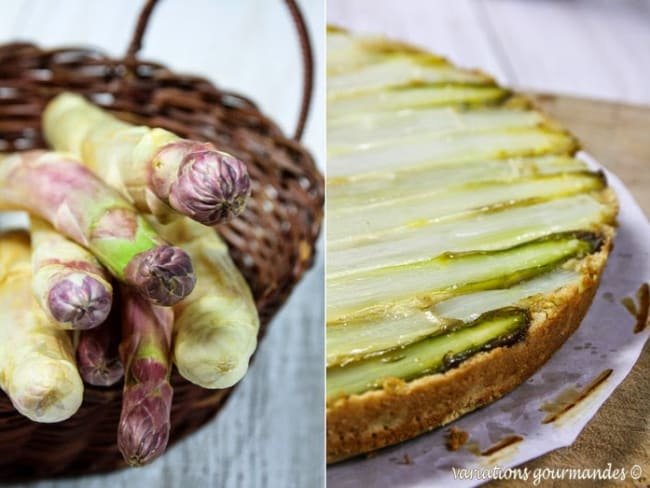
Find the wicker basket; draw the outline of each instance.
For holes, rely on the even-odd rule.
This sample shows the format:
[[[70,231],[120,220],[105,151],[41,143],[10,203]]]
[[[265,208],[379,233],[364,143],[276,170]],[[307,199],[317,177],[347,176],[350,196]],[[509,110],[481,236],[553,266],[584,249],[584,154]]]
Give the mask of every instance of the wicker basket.
[[[298,142],[308,110],[311,90],[311,51],[303,19],[293,1],[285,0],[298,29],[305,65],[305,86],[300,120],[294,139],[286,138],[273,121],[261,114],[253,102],[237,94],[222,91],[204,79],[175,73],[158,64],[138,60],[136,55],[156,0],[149,0],[142,13],[125,59],[111,59],[99,52],[85,49],[43,50],[31,44],[0,45],[0,152],[46,147],[40,131],[41,112],[49,99],[63,90],[79,92],[123,118],[133,122],[166,128],[184,137],[212,142],[246,162],[252,179],[252,197],[245,213],[234,222],[218,229],[230,246],[231,254],[251,286],[263,324],[261,333],[313,261],[315,241],[319,233],[322,216],[323,182],[311,156]],[[121,384],[111,388],[86,387],[83,405],[70,420],[56,424],[36,424],[17,413],[6,396],[0,393],[0,480],[52,477],[112,470],[124,466],[116,445],[116,434],[121,405]],[[190,384],[174,372],[172,379],[174,395],[170,444],[203,425],[222,407],[232,390],[207,390]]]

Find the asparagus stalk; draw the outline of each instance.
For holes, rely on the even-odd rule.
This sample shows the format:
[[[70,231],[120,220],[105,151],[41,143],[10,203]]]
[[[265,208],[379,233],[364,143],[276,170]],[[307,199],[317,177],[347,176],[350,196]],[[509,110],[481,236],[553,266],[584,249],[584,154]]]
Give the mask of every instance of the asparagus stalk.
[[[424,84],[434,84],[463,83],[474,85],[490,85],[494,83],[492,79],[478,72],[459,69],[443,61],[432,60],[430,56],[413,55],[400,57],[388,57],[380,62],[361,67],[350,72],[328,77],[327,87],[328,100],[332,100],[380,90],[387,88],[409,86],[416,86]]]
[[[360,203],[368,204],[389,199],[397,199],[405,195],[413,196],[440,191],[450,187],[459,187],[464,184],[501,181],[506,182],[537,176],[584,171],[586,168],[583,162],[566,156],[541,156],[543,157],[498,159],[488,160],[482,159],[463,165],[451,164],[420,170],[402,170],[377,174],[372,177],[359,180],[337,179],[333,178],[327,181],[327,203],[338,207]]]
[[[119,120],[77,95],[65,93],[54,98],[47,106],[43,116],[43,128],[46,139],[57,150],[70,151],[82,159],[84,163],[109,184],[129,196],[140,211],[153,213],[159,217],[166,217],[171,209],[207,225],[212,225],[227,221],[242,212],[250,192],[250,181],[245,164],[229,154],[216,150],[212,144],[185,140],[163,129],[132,125]]]
[[[379,197],[376,202],[369,204],[357,200],[353,206],[339,206],[334,202],[327,208],[330,219],[327,231],[328,244],[339,248],[348,247],[358,242],[385,238],[391,235],[396,238],[407,230],[444,222],[460,221],[465,218],[485,216],[498,211],[510,211],[525,205],[603,189],[606,184],[602,174],[585,172],[563,173],[522,178],[515,182],[488,182],[450,187],[412,196],[408,194],[384,199]]]
[[[327,397],[329,401],[341,396],[356,394],[369,390],[381,388],[385,380],[397,378],[408,381],[425,375],[444,371],[457,365],[467,358],[479,352],[515,342],[526,332],[530,319],[527,310],[512,308],[507,308],[486,313],[470,324],[443,335],[425,338],[405,348],[401,348],[343,366],[335,366],[327,369]]]
[[[366,242],[362,241],[355,244],[337,248],[335,244],[328,248],[327,278],[330,279],[383,267],[423,261],[452,249],[456,252],[497,250],[511,247],[519,243],[533,240],[550,234],[591,228],[602,221],[607,208],[590,195],[579,194],[573,196],[510,208],[506,211],[472,214],[464,219],[411,227],[384,238],[380,236]]]
[[[81,331],[77,348],[77,365],[82,378],[86,383],[96,386],[110,386],[118,382],[124,376],[124,368],[119,356],[118,346],[120,342],[119,315],[120,306],[117,302],[107,320],[96,328]]]
[[[36,302],[32,294],[32,278],[30,249],[28,237],[23,233],[5,233],[0,236],[0,386],[7,394],[17,411],[34,421],[47,423],[62,421],[72,416],[81,405],[83,394],[83,385],[75,364],[72,344],[66,332],[51,323]]]
[[[50,318],[63,328],[74,329],[89,329],[97,326],[106,320],[112,305],[112,288],[108,274],[93,255],[81,246],[66,239],[43,220],[33,217],[31,223],[33,282],[33,292],[39,304]]]
[[[424,307],[459,294],[496,288],[507,288],[556,267],[573,258],[579,259],[599,249],[602,239],[601,235],[587,232],[569,232],[549,235],[529,242],[525,242],[509,248],[492,251],[473,251],[461,253],[448,252],[426,261],[382,268],[328,280],[328,292],[327,315],[328,322],[343,323],[376,313],[386,313],[392,309],[408,307]]]
[[[564,286],[579,283],[581,278],[580,273],[559,268],[553,270],[509,288],[494,289],[459,295],[426,308],[406,308],[366,317],[365,319],[327,326],[327,366],[342,365],[371,356],[396,347],[405,347],[423,338],[438,335],[457,327],[459,323],[467,323],[477,319],[481,315],[490,311],[511,306],[523,306],[528,298],[552,292]]]
[[[250,359],[256,347],[259,320],[254,300],[246,283],[228,254],[228,248],[213,230],[184,218],[165,226],[154,224],[158,232],[171,242],[184,248],[192,258],[197,276],[197,287],[191,295],[174,307],[176,318],[174,328],[174,361],[181,375],[192,382],[206,388],[226,388],[238,382],[246,373]]]
[[[501,107],[476,110],[463,110],[452,107],[441,107],[432,109],[410,110],[406,109],[395,112],[367,113],[358,113],[328,124],[328,137],[333,141],[328,148],[329,154],[348,152],[362,146],[366,147],[392,144],[406,137],[422,136],[431,137],[467,132],[506,130],[516,128],[532,127],[546,123],[544,117],[538,113],[515,108]]]
[[[411,45],[375,36],[357,36],[341,31],[333,32],[328,31],[327,40],[327,57],[328,89],[330,79],[338,79],[340,75],[361,72],[362,76],[354,82],[364,85],[368,84],[395,85],[395,77],[406,78],[411,81],[426,79],[426,71],[420,68],[424,67],[438,68],[444,67],[457,72],[459,76],[472,77],[471,81],[478,83],[491,81],[490,77],[479,72],[460,69],[453,65],[443,57],[432,54]],[[389,72],[376,73],[376,69],[378,64],[409,59],[419,69],[414,74],[408,69],[404,73],[398,68]],[[379,80],[373,80],[372,71]]]
[[[115,191],[102,182],[89,170],[74,160],[58,153],[39,151],[29,151],[0,160],[0,208],[12,210],[26,210],[46,220],[60,232],[91,251],[98,259],[117,279],[133,286],[155,304],[172,305],[188,295],[194,287],[195,279],[191,261],[185,252],[178,248],[167,245],[136,210]]]
[[[510,95],[509,91],[497,86],[452,84],[440,86],[436,84],[422,86],[393,88],[389,89],[391,97],[387,97],[384,92],[371,92],[362,94],[357,97],[347,97],[328,102],[328,122],[346,118],[352,113],[359,112],[378,113],[403,109],[425,109],[444,106],[462,106],[466,105],[475,106],[494,105],[501,102]]]
[[[328,173],[331,177],[354,178],[384,171],[399,171],[409,168],[432,168],[452,163],[461,164],[490,159],[569,153],[577,147],[575,140],[565,133],[544,128],[524,128],[515,129],[471,132],[462,132],[435,137],[417,136],[404,138],[389,146],[358,145],[356,151],[331,155],[328,159]]]
[[[129,289],[123,289],[122,298],[123,302],[122,341],[120,348],[120,355],[125,366],[125,378],[122,409],[118,429],[118,447],[126,462],[133,466],[143,465],[160,455],[165,449],[168,441],[170,428],[170,415],[173,392],[169,379],[172,365],[171,358],[171,338],[173,323],[173,312],[171,308],[156,306],[145,300],[138,294]]]

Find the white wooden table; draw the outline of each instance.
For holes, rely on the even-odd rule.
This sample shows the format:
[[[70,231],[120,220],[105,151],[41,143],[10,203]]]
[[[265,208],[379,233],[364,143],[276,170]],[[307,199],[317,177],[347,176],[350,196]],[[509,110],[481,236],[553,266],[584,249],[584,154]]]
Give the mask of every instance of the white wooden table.
[[[324,480],[323,457],[323,269],[321,253],[320,261],[296,289],[289,302],[275,319],[247,376],[215,420],[198,432],[171,448],[165,456],[147,467],[122,471],[111,475],[25,485],[32,487],[67,486],[97,488],[121,486],[146,487],[319,487]],[[161,61],[179,72],[196,73],[252,98],[289,133],[293,133],[301,91],[301,72],[298,46],[293,27],[281,0],[162,0],[152,19],[141,58]],[[0,0],[0,43],[18,39],[34,41],[43,46],[92,45],[119,57],[125,51],[143,0]],[[323,67],[324,12],[322,0],[301,0],[300,4],[307,18],[319,64],[314,103],[304,139],[322,169],[324,152]]]

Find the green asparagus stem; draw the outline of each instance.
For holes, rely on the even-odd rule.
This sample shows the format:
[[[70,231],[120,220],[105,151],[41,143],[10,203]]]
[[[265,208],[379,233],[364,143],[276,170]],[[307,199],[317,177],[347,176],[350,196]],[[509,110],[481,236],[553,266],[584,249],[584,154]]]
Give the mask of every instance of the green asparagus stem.
[[[39,151],[30,151],[0,159],[0,208],[11,210],[26,210],[46,220],[60,232],[91,251],[98,259],[117,279],[133,286],[155,304],[172,305],[188,295],[194,287],[195,281],[191,260],[184,251],[166,244],[153,230],[143,217],[115,191],[101,181],[89,170],[74,160],[58,153]]]
[[[396,307],[424,307],[459,294],[497,288],[508,288],[558,266],[573,258],[579,259],[599,249],[603,241],[599,234],[584,232],[568,232],[548,235],[529,242],[525,242],[509,248],[492,251],[448,252],[426,261],[377,269],[335,279],[328,280],[328,293],[327,316],[328,323],[343,323],[376,313],[385,313]]]
[[[173,309],[153,305],[129,289],[122,289],[123,309],[123,329],[120,355],[125,366],[125,378],[122,409],[118,430],[118,447],[126,462],[133,466],[140,466],[152,460],[164,452],[169,438],[171,405],[173,392],[169,379],[172,367],[171,356],[171,338],[173,323]]]
[[[510,307],[486,313],[473,322],[443,335],[423,339],[405,348],[399,348],[374,357],[351,363],[345,366],[336,366],[328,368],[327,385],[327,399],[331,400],[340,396],[355,394],[382,387],[384,380],[391,378],[397,378],[408,381],[427,374],[441,372],[456,366],[465,359],[477,353],[514,342],[526,332],[530,319],[527,311]]]
[[[387,313],[368,316],[365,319],[327,327],[327,366],[343,365],[397,347],[405,347],[423,338],[441,334],[463,323],[467,323],[490,311],[514,305],[524,305],[528,298],[550,293],[564,286],[578,285],[582,279],[579,272],[557,268],[508,288],[485,290],[459,295],[426,308],[413,307],[393,310]]]
[[[129,196],[140,211],[153,213],[160,218],[167,218],[172,209],[208,226],[229,220],[243,211],[250,192],[250,181],[245,164],[229,154],[216,150],[213,144],[184,140],[165,130],[132,125],[119,120],[77,95],[65,93],[54,98],[47,106],[43,116],[43,126],[46,139],[55,149],[73,152],[91,169],[109,184]]]
[[[566,232],[576,229],[588,229],[602,221],[606,208],[590,195],[580,194],[572,196],[540,202],[536,204],[511,207],[496,212],[470,214],[464,219],[441,222],[407,228],[384,237],[378,236],[367,241],[340,241],[338,249],[335,242],[328,249],[327,280],[342,276],[384,267],[423,261],[452,249],[456,252],[499,250],[554,233]]]

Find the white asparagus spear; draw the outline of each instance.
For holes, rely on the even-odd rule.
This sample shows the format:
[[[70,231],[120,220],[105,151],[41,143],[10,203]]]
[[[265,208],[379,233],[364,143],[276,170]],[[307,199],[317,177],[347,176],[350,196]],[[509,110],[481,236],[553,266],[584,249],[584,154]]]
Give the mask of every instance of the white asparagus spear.
[[[67,239],[55,230],[46,222],[36,217],[31,217],[31,225],[33,280],[33,291],[38,302],[50,319],[66,329],[88,329],[98,326],[106,320],[112,305],[112,287],[108,273],[91,253],[79,245]]]
[[[174,307],[176,317],[174,327],[174,361],[181,375],[192,382],[206,388],[226,388],[238,382],[246,373],[250,359],[256,347],[259,322],[256,306],[247,284],[228,254],[228,248],[213,229],[205,227],[186,218],[180,218],[168,225],[152,224],[161,235],[182,247],[191,256],[197,278],[197,284],[194,292]]]
[[[109,184],[129,196],[140,211],[154,213],[158,218],[170,219],[170,207],[181,214],[186,215],[206,225],[212,225],[229,220],[243,211],[250,192],[250,180],[245,164],[230,154],[217,150],[212,144],[183,139],[164,129],[132,125],[118,119],[78,95],[63,93],[54,98],[45,109],[43,116],[43,130],[48,143],[59,151],[69,151],[81,158],[85,164]]]
[[[22,414],[34,421],[46,423],[62,421],[72,416],[81,405],[83,394],[83,385],[75,364],[73,348],[68,333],[51,323],[36,302],[32,293],[31,253],[28,237],[25,233],[12,232],[0,235],[0,388],[6,392],[16,409]]]

